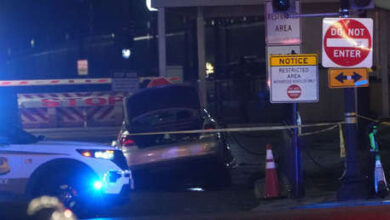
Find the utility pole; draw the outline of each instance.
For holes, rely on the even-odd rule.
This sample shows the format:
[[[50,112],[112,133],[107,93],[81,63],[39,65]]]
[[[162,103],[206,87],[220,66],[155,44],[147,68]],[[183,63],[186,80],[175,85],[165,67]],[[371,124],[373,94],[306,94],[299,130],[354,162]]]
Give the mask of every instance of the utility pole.
[[[345,88],[344,91],[345,122],[345,132],[346,154],[346,158],[345,165],[346,167],[345,174],[342,185],[337,194],[338,200],[347,200],[366,199],[368,196],[368,191],[365,183],[366,181],[360,171],[357,149],[357,118],[355,102],[355,92],[354,88]],[[346,18],[349,17],[349,8],[350,10],[349,0],[340,0],[340,9],[342,16]]]

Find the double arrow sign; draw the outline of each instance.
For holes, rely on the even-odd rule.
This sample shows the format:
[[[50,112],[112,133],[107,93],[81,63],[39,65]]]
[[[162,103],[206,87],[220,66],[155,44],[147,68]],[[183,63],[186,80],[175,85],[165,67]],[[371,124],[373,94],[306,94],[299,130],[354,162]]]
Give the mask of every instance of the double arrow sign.
[[[340,88],[367,87],[369,84],[368,77],[368,73],[367,69],[329,69],[329,87],[332,88]]]
[[[345,75],[344,76],[344,72],[342,72],[337,76],[336,77],[336,81],[337,79],[340,83],[344,83],[344,80],[353,80],[354,84],[355,83],[358,81],[362,78],[362,76],[355,72],[354,71],[352,76],[348,75],[349,76]]]

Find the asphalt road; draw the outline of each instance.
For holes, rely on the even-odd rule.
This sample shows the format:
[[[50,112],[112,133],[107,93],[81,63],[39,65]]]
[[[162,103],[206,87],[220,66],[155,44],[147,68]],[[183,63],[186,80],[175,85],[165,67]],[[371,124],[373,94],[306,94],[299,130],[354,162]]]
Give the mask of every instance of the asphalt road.
[[[247,212],[256,207],[258,203],[254,197],[252,191],[239,189],[226,189],[219,191],[196,192],[190,191],[162,192],[154,191],[134,192],[129,195],[129,200],[122,204],[115,204],[108,206],[104,209],[93,209],[87,214],[79,217],[85,219],[125,218],[132,219],[158,217],[171,220],[173,216],[188,215],[202,215],[218,213]],[[13,201],[10,202],[5,200],[0,203],[0,219],[23,219],[26,217],[25,212],[27,208],[27,201],[23,200]]]
[[[310,220],[314,219],[319,220],[385,220],[390,219],[390,201],[366,201],[344,202],[340,203],[336,202],[313,205],[274,207],[259,207],[255,209],[252,208],[254,204],[247,193],[243,191],[227,190],[216,192],[144,192],[132,195],[133,201],[116,207],[109,210],[99,210],[106,213],[103,214],[92,214],[87,218],[82,219],[97,220],[165,220],[181,219],[185,220],[189,219],[206,220],[252,219],[292,220]],[[18,220],[27,219],[27,216],[21,213],[26,209],[26,204],[20,203],[4,203],[0,202],[0,218],[3,220]],[[3,216],[8,212],[14,214],[7,217]]]
[[[235,220],[239,219],[248,220],[297,220],[330,220],[328,219],[337,220],[385,220],[390,219],[390,213],[388,212],[389,204],[384,206],[368,206],[346,207],[335,208],[315,209],[304,209],[268,211],[266,212],[244,212],[224,213],[214,214],[180,215],[169,218],[158,217],[134,218],[109,218],[106,220],[144,220],[148,219],[152,220],[171,219],[179,220],[177,219],[187,220],[191,219],[204,220]]]

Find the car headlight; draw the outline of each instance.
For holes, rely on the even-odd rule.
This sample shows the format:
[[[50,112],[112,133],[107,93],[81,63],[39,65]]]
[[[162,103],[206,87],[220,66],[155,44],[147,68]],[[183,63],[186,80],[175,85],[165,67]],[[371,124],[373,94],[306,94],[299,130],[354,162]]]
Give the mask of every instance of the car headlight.
[[[77,150],[81,155],[85,157],[89,157],[93,158],[102,159],[113,160],[114,158],[114,150]]]

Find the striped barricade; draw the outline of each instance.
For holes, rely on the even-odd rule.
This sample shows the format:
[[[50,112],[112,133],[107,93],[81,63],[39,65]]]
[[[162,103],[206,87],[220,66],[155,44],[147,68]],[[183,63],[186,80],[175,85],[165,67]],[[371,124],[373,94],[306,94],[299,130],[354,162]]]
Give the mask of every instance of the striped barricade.
[[[117,126],[121,124],[123,120],[123,112],[122,108],[123,98],[128,95],[128,93],[122,92],[81,92],[77,93],[56,93],[34,94],[18,94],[18,104],[23,126],[26,128],[71,127],[102,126]]]

